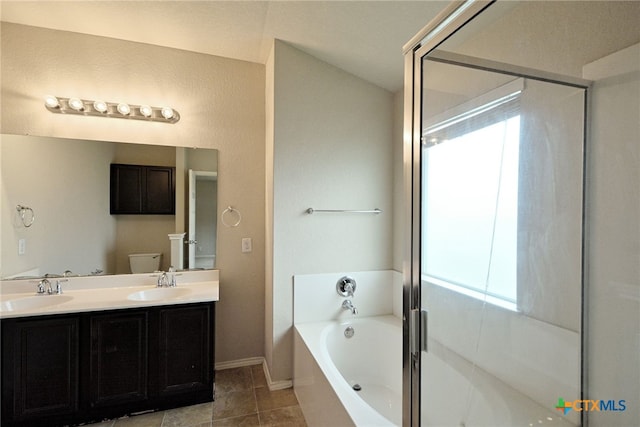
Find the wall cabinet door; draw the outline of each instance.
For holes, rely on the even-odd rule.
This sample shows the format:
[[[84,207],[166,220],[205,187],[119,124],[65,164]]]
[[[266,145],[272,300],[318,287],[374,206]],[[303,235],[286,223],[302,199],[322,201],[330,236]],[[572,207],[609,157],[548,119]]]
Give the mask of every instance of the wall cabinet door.
[[[2,325],[2,399],[3,419],[28,420],[46,417],[55,420],[57,416],[72,415],[78,408],[78,349],[79,319],[75,317],[64,317],[54,319],[5,321]]]
[[[213,340],[212,307],[208,305],[196,305],[177,308],[161,309],[159,315],[159,352],[158,379],[159,395],[163,397],[177,394],[201,391],[210,392],[213,387]]]
[[[147,399],[147,364],[148,354],[147,337],[148,317],[146,312],[132,312],[127,311],[90,317],[91,350],[90,355],[90,376],[89,387],[91,407],[131,403]]]
[[[110,193],[110,214],[175,214],[175,171],[173,167],[120,164],[111,164]]]
[[[129,165],[111,164],[110,192],[110,214],[117,214],[119,213],[128,214],[142,213],[143,209],[142,201],[143,179],[143,172],[142,168],[136,165]]]
[[[170,167],[163,167],[149,166],[145,168],[145,179],[143,195],[143,204],[147,213],[160,214],[175,214],[175,186],[174,169]]]

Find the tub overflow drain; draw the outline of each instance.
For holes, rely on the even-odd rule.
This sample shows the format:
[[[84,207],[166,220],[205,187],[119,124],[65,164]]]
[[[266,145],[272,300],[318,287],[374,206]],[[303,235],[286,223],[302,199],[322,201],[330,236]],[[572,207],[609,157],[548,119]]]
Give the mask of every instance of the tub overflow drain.
[[[359,391],[363,388],[358,384],[355,384],[351,387],[354,389],[352,390]]]

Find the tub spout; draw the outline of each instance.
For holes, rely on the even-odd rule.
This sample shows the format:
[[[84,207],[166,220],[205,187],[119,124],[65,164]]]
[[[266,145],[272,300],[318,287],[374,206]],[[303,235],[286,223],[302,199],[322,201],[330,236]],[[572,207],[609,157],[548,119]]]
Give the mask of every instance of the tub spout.
[[[355,315],[358,313],[357,309],[353,304],[351,300],[347,299],[348,300],[344,300],[342,304],[342,308],[346,310],[350,310],[353,315]]]

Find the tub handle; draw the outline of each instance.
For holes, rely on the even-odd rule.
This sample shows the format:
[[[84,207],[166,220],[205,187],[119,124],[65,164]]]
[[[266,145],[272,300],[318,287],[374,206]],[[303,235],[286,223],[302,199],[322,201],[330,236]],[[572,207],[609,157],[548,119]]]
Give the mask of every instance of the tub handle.
[[[346,276],[342,276],[336,284],[336,290],[339,295],[343,297],[353,297],[356,289],[356,281],[352,277]]]

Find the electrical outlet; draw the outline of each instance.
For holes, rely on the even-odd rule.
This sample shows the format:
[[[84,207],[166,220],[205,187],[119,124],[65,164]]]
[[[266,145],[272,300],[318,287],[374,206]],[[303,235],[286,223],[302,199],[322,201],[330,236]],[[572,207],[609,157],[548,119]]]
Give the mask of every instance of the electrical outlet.
[[[248,253],[252,251],[252,239],[250,238],[242,238],[241,248],[243,253]]]

